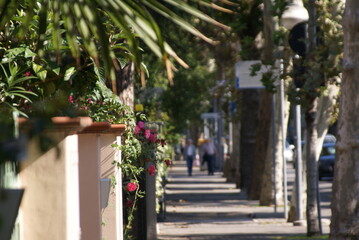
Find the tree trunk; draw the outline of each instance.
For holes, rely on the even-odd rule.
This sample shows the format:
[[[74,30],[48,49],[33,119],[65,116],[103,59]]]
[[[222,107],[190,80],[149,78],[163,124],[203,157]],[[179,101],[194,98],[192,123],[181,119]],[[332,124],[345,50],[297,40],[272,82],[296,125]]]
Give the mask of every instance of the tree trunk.
[[[122,69],[118,71],[116,71],[117,94],[125,105],[128,105],[132,110],[134,107],[134,63],[130,63],[127,65]]]
[[[306,207],[307,227],[307,236],[314,236],[320,234],[318,212],[318,174],[316,157],[317,135],[317,122],[315,122],[317,111],[318,97],[315,96],[315,92],[310,92],[307,98],[309,105],[305,114],[306,128],[306,155],[307,177],[307,203]],[[316,19],[316,13],[315,0],[309,0],[308,5],[309,18],[308,31],[308,42],[307,55],[309,62],[314,61],[314,57],[313,54],[316,49],[317,40],[316,33],[317,28]],[[314,91],[315,87],[319,87],[320,83],[322,80],[320,75],[314,64],[309,64],[308,71],[307,81],[313,83],[313,89],[309,89],[309,91]]]
[[[320,235],[318,217],[318,206],[317,202],[318,180],[318,174],[316,157],[317,135],[317,124],[315,120],[317,109],[317,97],[312,102],[311,106],[306,113],[306,144],[306,154],[307,176],[307,205],[306,209],[307,223],[307,232],[308,236]]]
[[[276,104],[275,109],[276,117],[275,127],[276,133],[275,131],[276,140],[274,149],[275,154],[276,169],[274,173],[273,164],[273,145],[272,130],[270,132],[268,144],[266,157],[265,162],[265,169],[261,185],[262,185],[260,196],[260,205],[266,206],[270,205],[274,203],[274,194],[273,190],[274,188],[274,184],[276,184],[276,198],[277,204],[283,204],[284,200],[283,196],[283,168],[282,145],[282,135],[280,105],[280,91],[278,90],[276,94]],[[289,113],[289,108],[290,104],[285,94],[284,103],[284,123],[285,129],[283,129],[284,133],[285,137],[287,132],[286,126],[288,125]],[[290,82],[286,81],[284,87],[285,93],[289,86],[289,83]],[[268,128],[272,129],[272,125]]]
[[[229,161],[228,162],[228,171],[226,177],[228,182],[235,182],[236,180],[236,175],[239,174],[239,162],[240,150],[239,146],[240,138],[240,122],[236,119],[234,117],[232,124],[232,142],[233,146]]]
[[[316,155],[316,162],[318,161],[323,142],[332,118],[333,116],[335,106],[337,102],[337,98],[339,90],[339,86],[332,84],[327,86],[327,93],[321,96],[318,101],[318,108],[315,121],[317,126]],[[292,192],[290,212],[288,217],[288,221],[291,222],[297,220],[296,211],[297,205],[297,201],[295,193],[296,193],[296,184],[295,184]],[[306,202],[305,194],[306,190],[306,183],[305,174],[303,174],[302,178],[303,180],[302,185],[303,207]],[[303,159],[306,159],[306,149],[303,153]],[[303,166],[303,170],[305,170],[307,166]]]
[[[245,89],[241,91],[242,93],[242,97],[241,99],[243,104],[241,111],[241,124],[240,147],[240,168],[239,166],[240,174],[240,179],[239,186],[243,191],[247,191],[250,187],[251,171],[252,165],[252,161],[254,157],[256,142],[256,135],[258,123],[259,96],[259,90],[249,89]]]
[[[259,121],[258,130],[256,138],[256,149],[253,160],[252,176],[251,183],[251,187],[248,192],[249,194],[249,199],[259,199],[261,190],[262,184],[263,175],[265,170],[265,163],[267,151],[268,144],[268,140],[270,137],[270,129],[272,117],[272,109],[271,105],[272,101],[272,94],[265,90],[260,94]],[[265,64],[270,64],[273,60],[273,54],[274,44],[273,42],[274,24],[272,13],[272,0],[264,0],[264,7],[263,16],[264,22],[263,30],[264,36],[264,45],[262,57],[262,62]]]
[[[331,222],[331,230],[330,239],[336,240],[355,239],[359,239],[359,228],[358,224],[359,220],[359,201],[358,203],[359,190],[358,186],[359,182],[359,146],[358,142],[359,136],[359,112],[357,111],[359,108],[358,94],[359,88],[359,54],[359,20],[358,16],[359,6],[359,1],[355,0],[347,0],[346,3],[343,22],[344,32],[344,53],[343,78],[341,88],[340,108],[338,124],[338,139],[336,149],[337,149],[333,187],[332,213]]]
[[[326,93],[319,98],[318,103],[318,108],[316,117],[317,127],[317,136],[318,136],[317,140],[316,159],[318,161],[326,133],[327,135],[328,129],[333,118],[333,114],[335,109],[335,105],[336,105],[339,92],[339,86],[335,84],[328,84]]]
[[[270,136],[272,110],[271,106],[272,98],[272,94],[267,91],[263,91],[260,95],[261,95],[259,115],[259,119],[260,119],[258,128],[258,132],[256,138],[256,150],[254,154],[252,171],[251,176],[252,176],[251,183],[252,183],[248,193],[248,198],[252,200],[259,200],[262,187],[262,180],[264,175],[265,169],[266,158],[268,143]]]

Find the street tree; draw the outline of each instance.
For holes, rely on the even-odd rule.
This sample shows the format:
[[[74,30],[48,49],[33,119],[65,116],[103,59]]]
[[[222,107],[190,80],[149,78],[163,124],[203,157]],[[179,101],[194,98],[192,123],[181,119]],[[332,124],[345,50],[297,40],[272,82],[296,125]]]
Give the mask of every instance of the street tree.
[[[317,162],[319,155],[321,146],[331,118],[331,114],[335,105],[337,89],[338,80],[340,76],[341,42],[340,12],[341,6],[341,1],[326,1],[320,2],[308,1],[307,6],[309,14],[308,33],[308,38],[305,39],[306,51],[301,66],[305,71],[299,71],[300,74],[295,75],[295,81],[298,92],[293,89],[292,96],[294,101],[298,103],[296,99],[300,99],[300,103],[305,111],[306,133],[304,155],[305,163],[303,167],[304,179],[307,184],[302,190],[306,193],[307,201],[306,207],[307,233],[309,236],[318,235],[320,232],[320,228],[318,216],[318,189]],[[291,202],[302,201],[293,197]]]
[[[238,138],[233,139],[233,145],[235,148],[230,160],[237,164],[236,169],[232,172],[235,172],[235,181],[238,187],[245,191],[249,191],[252,185],[251,183],[251,179],[253,164],[252,160],[255,153],[257,128],[259,120],[259,110],[260,92],[263,90],[251,89],[235,89],[233,96],[236,98],[232,99],[236,102],[236,111],[233,120],[233,129],[240,132],[234,132],[233,136],[239,136],[239,140]],[[262,1],[252,0],[248,0],[240,2],[240,10],[236,22],[237,27],[236,27],[234,32],[238,35],[240,51],[239,52],[238,60],[259,60],[261,57],[262,39],[263,40],[261,33],[263,24],[262,12]]]
[[[307,63],[305,64],[307,68],[306,77],[306,81],[304,85],[305,92],[304,101],[306,129],[306,147],[305,152],[306,156],[307,186],[307,201],[306,208],[307,230],[308,236],[320,235],[320,231],[318,197],[318,175],[317,162],[318,156],[317,152],[318,132],[318,122],[316,122],[318,111],[318,103],[321,92],[319,90],[322,86],[326,86],[329,79],[329,82],[338,77],[340,71],[339,66],[336,66],[337,62],[330,61],[333,59],[337,60],[341,52],[332,50],[341,45],[339,41],[336,46],[330,40],[330,32],[327,34],[321,32],[326,30],[327,25],[323,24],[319,25],[324,30],[318,30],[318,22],[317,19],[319,14],[317,10],[318,4],[313,0],[308,1],[309,22],[308,26]],[[337,20],[334,16],[339,12],[338,1],[332,1],[331,5],[322,4],[323,9],[327,9],[327,14],[332,14],[332,20]],[[331,27],[331,31],[339,31],[335,22]],[[329,64],[332,65],[330,72],[324,71]],[[325,55],[329,57],[328,59],[323,58]],[[319,46],[321,45],[327,46],[327,48]]]
[[[272,190],[273,188],[271,183],[272,181],[271,167],[267,167],[267,149],[270,142],[270,138],[272,114],[272,106],[271,108],[273,89],[267,89],[261,93],[259,108],[259,124],[256,139],[256,149],[253,161],[251,185],[249,189],[249,199],[260,199],[263,192],[263,182],[270,184],[269,189],[270,195],[269,193],[270,205],[272,202]],[[271,0],[264,1],[263,16],[263,32],[264,44],[262,52],[262,62],[265,64],[272,64],[274,57],[273,58],[274,48],[274,43],[273,38],[275,26],[275,22],[273,18],[273,5]],[[266,166],[269,172],[270,173],[266,174]],[[269,175],[269,179],[264,177]]]
[[[339,106],[338,133],[337,149],[336,154],[335,173],[333,185],[332,215],[331,220],[330,235],[330,239],[336,240],[357,239],[359,236],[359,231],[357,223],[358,217],[358,176],[359,169],[357,164],[359,155],[358,141],[359,135],[358,120],[359,116],[356,110],[358,106],[357,96],[357,92],[359,88],[359,70],[357,67],[359,64],[358,51],[359,51],[357,43],[359,41],[358,32],[359,20],[356,13],[359,9],[359,2],[354,0],[347,0],[345,3],[345,8],[343,20],[344,40],[343,77],[341,87],[341,93]]]

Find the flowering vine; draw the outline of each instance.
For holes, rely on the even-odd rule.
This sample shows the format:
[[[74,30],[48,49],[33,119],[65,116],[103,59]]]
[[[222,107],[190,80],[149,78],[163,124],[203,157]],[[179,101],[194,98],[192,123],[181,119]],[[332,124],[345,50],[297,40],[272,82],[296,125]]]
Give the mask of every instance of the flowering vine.
[[[158,138],[158,132],[145,126],[144,117],[143,115],[139,117],[143,120],[138,121],[134,127],[132,132],[128,131],[126,134],[127,144],[122,145],[120,146],[123,155],[124,161],[119,165],[129,180],[126,187],[126,200],[125,205],[127,208],[128,221],[125,227],[125,236],[129,239],[130,232],[132,228],[132,222],[134,219],[133,215],[136,210],[137,205],[136,204],[138,199],[144,196],[144,192],[140,190],[139,186],[140,180],[145,174],[152,176],[156,176],[156,167],[163,162],[167,167],[170,163],[170,160],[165,160],[158,157],[159,148],[166,146],[166,140]]]
[[[135,218],[134,214],[137,209],[138,199],[144,197],[145,193],[141,185],[143,177],[147,174],[155,177],[159,164],[164,164],[169,167],[170,161],[159,157],[159,153],[166,144],[166,142],[163,138],[159,138],[159,135],[157,131],[146,126],[146,118],[144,114],[135,115],[128,106],[121,103],[118,98],[114,97],[110,98],[95,94],[88,96],[84,96],[73,94],[68,95],[68,102],[81,112],[89,116],[95,121],[106,121],[112,123],[122,123],[126,124],[126,129],[122,137],[122,143],[119,145],[113,143],[113,147],[121,149],[122,155],[122,163],[114,161],[113,164],[122,169],[123,174],[124,204],[127,214],[127,221],[125,221],[124,232],[126,239],[132,239],[132,227]]]

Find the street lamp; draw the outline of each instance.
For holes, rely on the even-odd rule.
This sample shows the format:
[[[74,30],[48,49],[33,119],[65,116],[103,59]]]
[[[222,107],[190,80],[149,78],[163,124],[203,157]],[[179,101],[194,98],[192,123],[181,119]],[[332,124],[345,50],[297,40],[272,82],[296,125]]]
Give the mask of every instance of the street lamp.
[[[301,197],[302,191],[302,157],[301,134],[301,106],[297,103],[295,107],[296,119],[295,124],[296,122],[296,152],[297,150],[296,159],[296,186],[297,208],[297,220],[302,220],[303,218],[302,195]],[[302,0],[292,0],[292,3],[289,3],[285,11],[283,12],[281,22],[283,26],[289,30],[292,30],[296,25],[304,22],[309,20],[309,16],[308,11],[304,8]],[[284,162],[284,170],[285,185],[284,189],[286,194],[286,178],[285,159]],[[282,92],[284,87],[283,86],[283,79],[281,79],[280,87]],[[285,202],[287,199],[287,195],[285,197]],[[297,87],[297,91],[299,90]]]
[[[284,27],[289,30],[290,30],[297,24],[303,22],[308,21],[309,17],[308,11],[307,10],[303,5],[303,4],[302,0],[293,0],[291,1],[293,2],[288,4],[286,9],[283,13],[281,18],[281,22]]]

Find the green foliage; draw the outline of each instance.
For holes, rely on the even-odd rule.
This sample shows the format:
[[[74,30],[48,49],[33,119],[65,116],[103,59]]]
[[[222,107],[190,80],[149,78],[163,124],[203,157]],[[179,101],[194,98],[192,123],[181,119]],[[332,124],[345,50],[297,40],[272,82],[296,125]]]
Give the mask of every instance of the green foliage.
[[[161,97],[162,107],[175,122],[173,122],[177,132],[181,132],[191,123],[200,121],[200,114],[204,112],[209,112],[210,104],[209,90],[214,80],[206,67],[198,65],[190,70],[183,70],[178,72],[175,77],[175,87],[172,87],[166,90]],[[211,85],[211,78],[213,80]]]
[[[231,23],[232,31],[236,35],[240,42],[241,46],[239,57],[243,60],[255,60],[260,59],[260,53],[259,49],[255,40],[260,32],[263,30],[262,27],[263,26],[262,19],[262,7],[263,1],[257,0],[247,0],[243,1],[239,1],[238,6],[234,15]]]
[[[183,57],[190,67],[189,69],[179,68],[174,77],[174,81],[173,85],[169,85],[165,78],[165,73],[161,67],[161,63],[157,61],[149,54],[144,55],[144,60],[148,65],[150,72],[150,76],[147,82],[147,88],[135,88],[138,99],[140,103],[144,104],[145,114],[152,120],[166,122],[163,132],[166,132],[166,136],[176,142],[178,141],[177,133],[182,133],[187,126],[200,121],[200,114],[209,110],[210,105],[208,100],[210,95],[209,90],[214,83],[214,78],[213,73],[209,69],[209,60],[212,56],[208,54],[208,49],[200,44],[198,40],[170,25],[166,21],[161,19],[161,23],[167,27],[166,37],[171,43],[175,51]]]
[[[21,38],[28,34],[37,34],[37,40],[34,46],[39,54],[43,56],[43,43],[50,43],[58,58],[60,56],[64,46],[69,49],[77,64],[80,64],[83,50],[98,63],[101,58],[106,69],[106,75],[111,78],[114,84],[115,78],[114,66],[117,67],[116,58],[113,42],[106,31],[106,27],[113,25],[121,30],[121,37],[127,44],[116,44],[115,48],[125,50],[127,56],[136,63],[137,68],[141,71],[141,58],[139,38],[162,60],[170,77],[172,73],[170,56],[185,67],[183,62],[164,39],[160,28],[154,19],[153,13],[161,15],[168,19],[173,23],[198,37],[207,41],[211,41],[172,9],[175,9],[215,25],[225,28],[224,26],[189,4],[183,0],[171,0],[161,1],[145,0],[141,1],[125,0],[106,1],[100,0],[85,0],[81,1],[61,0],[48,1],[44,0],[30,1],[7,0],[1,2],[0,8],[5,9],[0,17],[0,31],[7,30],[14,16],[21,20],[22,25],[13,35]],[[29,28],[33,23],[33,18],[37,23],[38,28],[34,29]],[[210,6],[207,0],[199,0],[198,3]],[[48,37],[48,26],[51,26],[51,38]],[[114,33],[115,38],[120,37]]]
[[[36,96],[36,94],[30,91],[28,91],[23,87],[23,83],[35,77],[28,76],[18,67],[16,63],[9,64],[6,69],[3,64],[0,64],[0,105],[6,105],[7,108],[11,109],[12,112],[16,112],[20,115],[26,116],[27,115],[16,107],[22,103],[31,103],[30,96]]]

